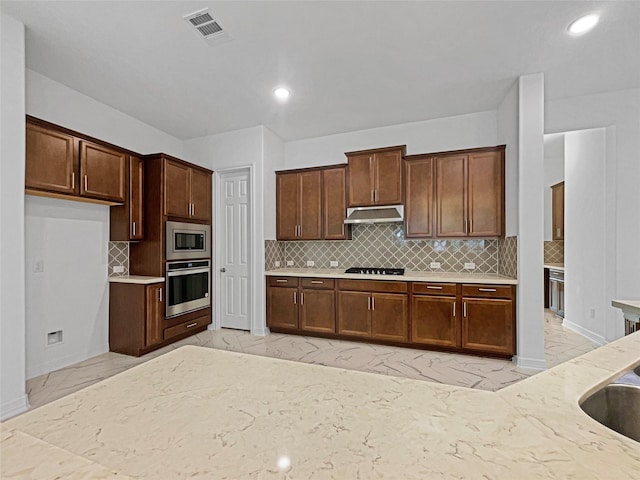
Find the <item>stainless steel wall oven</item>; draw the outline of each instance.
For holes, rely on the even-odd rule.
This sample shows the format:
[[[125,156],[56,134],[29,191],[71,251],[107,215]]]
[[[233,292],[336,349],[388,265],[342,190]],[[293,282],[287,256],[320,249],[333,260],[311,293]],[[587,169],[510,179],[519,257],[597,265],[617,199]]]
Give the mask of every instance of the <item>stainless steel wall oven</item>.
[[[171,317],[195,310],[210,306],[210,301],[211,269],[209,260],[195,261],[167,262],[166,267],[166,318]]]

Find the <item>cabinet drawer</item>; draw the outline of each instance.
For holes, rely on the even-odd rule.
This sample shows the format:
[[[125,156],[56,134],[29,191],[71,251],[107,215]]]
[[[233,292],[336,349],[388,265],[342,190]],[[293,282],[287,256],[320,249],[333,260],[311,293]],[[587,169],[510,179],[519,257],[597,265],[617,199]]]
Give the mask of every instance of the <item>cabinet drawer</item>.
[[[299,284],[299,277],[277,277],[269,276],[267,279],[267,284],[270,286],[294,287],[297,287]]]
[[[404,293],[408,292],[408,286],[407,282],[395,281],[360,280],[338,280],[338,286],[339,290],[349,290],[354,291],[375,292]]]
[[[210,323],[210,316],[203,316],[172,327],[164,329],[164,339],[166,340],[178,335],[188,332],[188,331],[197,329]]]
[[[462,284],[462,296],[467,297],[499,298],[513,299],[513,287],[510,285],[500,285]]]
[[[549,277],[550,279],[554,279],[560,281],[564,281],[564,272],[555,270],[549,270]]]
[[[412,283],[412,292],[415,294],[444,295],[456,295],[457,288],[457,284],[437,283],[426,283]]]
[[[334,289],[335,285],[335,279],[317,278],[301,278],[301,284],[303,288],[322,289]]]

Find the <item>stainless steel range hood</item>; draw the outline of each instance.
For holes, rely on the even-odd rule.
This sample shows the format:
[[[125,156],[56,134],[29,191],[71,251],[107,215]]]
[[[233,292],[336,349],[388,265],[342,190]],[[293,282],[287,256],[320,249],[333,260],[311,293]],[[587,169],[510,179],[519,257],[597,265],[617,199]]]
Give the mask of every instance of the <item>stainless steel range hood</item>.
[[[347,208],[347,217],[344,222],[346,224],[363,224],[386,223],[396,223],[404,221],[404,205],[392,205],[388,206],[361,207]]]

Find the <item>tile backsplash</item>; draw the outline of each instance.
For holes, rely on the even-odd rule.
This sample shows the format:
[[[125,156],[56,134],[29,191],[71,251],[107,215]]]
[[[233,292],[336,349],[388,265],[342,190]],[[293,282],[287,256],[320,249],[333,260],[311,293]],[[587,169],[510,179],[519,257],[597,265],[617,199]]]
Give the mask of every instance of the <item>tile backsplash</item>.
[[[517,236],[512,236],[499,240],[498,255],[499,259],[498,266],[498,274],[513,278],[517,278]]]
[[[544,241],[544,263],[564,263],[564,240],[556,240],[554,241]]]
[[[129,242],[109,242],[108,253],[108,276],[124,276],[129,275]],[[120,273],[113,273],[113,266],[124,266],[124,272]]]
[[[280,242],[271,240],[265,242],[265,269],[270,270],[275,268],[275,260],[280,261],[283,268],[287,261],[293,261],[291,268],[306,268],[308,261],[314,261],[314,268],[330,268],[330,261],[337,261],[340,265],[334,268],[343,269],[354,266],[389,267],[402,267],[412,270],[430,271],[430,262],[441,262],[441,268],[436,271],[457,272],[469,272],[463,268],[465,263],[472,262],[476,264],[475,273],[498,273],[498,239],[436,239],[414,240],[405,239],[402,225],[388,224],[376,224],[374,225],[354,225],[352,241],[298,241]]]

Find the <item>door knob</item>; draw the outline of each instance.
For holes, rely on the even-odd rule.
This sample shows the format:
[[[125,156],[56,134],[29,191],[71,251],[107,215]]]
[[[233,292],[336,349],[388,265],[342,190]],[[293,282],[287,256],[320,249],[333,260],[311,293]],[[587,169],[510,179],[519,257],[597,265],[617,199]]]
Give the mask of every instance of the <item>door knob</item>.
[[[225,269],[224,267],[220,269],[220,272],[225,273],[226,271],[226,267]]]

